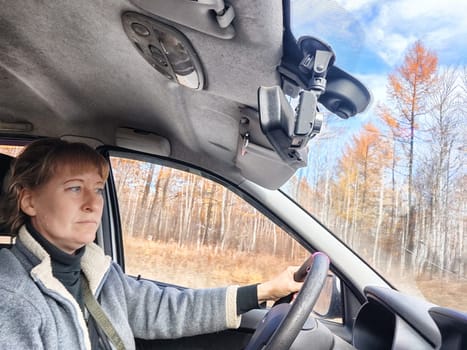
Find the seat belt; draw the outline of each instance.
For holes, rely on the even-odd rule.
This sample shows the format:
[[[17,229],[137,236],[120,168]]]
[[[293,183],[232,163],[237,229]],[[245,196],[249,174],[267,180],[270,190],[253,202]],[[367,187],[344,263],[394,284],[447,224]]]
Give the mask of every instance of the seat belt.
[[[102,330],[108,338],[113,344],[117,350],[125,350],[124,343],[107,317],[91,291],[87,279],[83,278],[82,282],[84,303],[89,312],[92,316],[95,322]]]

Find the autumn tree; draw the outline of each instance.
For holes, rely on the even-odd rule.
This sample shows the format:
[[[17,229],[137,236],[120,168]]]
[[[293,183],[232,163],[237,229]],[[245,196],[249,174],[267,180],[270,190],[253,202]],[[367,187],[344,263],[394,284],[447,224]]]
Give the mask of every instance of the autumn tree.
[[[352,140],[345,149],[338,168],[339,177],[334,192],[341,197],[336,203],[336,211],[343,219],[344,226],[342,227],[343,239],[350,244],[357,247],[362,244],[367,245],[372,239],[377,241],[383,219],[383,207],[385,188],[385,171],[390,164],[391,150],[386,141],[382,136],[379,129],[371,123],[367,123],[358,135],[354,136]]]
[[[408,49],[403,62],[393,73],[389,75],[388,95],[394,104],[395,114],[400,130],[400,140],[405,148],[408,162],[407,215],[405,231],[403,237],[403,245],[410,250],[413,246],[413,221],[412,217],[413,191],[414,159],[414,150],[415,132],[417,128],[417,121],[418,117],[425,114],[428,109],[428,97],[432,91],[438,62],[437,55],[426,48],[421,41],[417,41],[413,46]]]
[[[398,214],[398,203],[396,193],[396,171],[398,159],[396,145],[397,147],[397,140],[399,140],[401,136],[401,130],[400,125],[390,108],[383,104],[379,104],[377,108],[377,112],[380,120],[382,121],[384,126],[387,130],[385,137],[389,140],[392,149],[391,153],[392,157],[391,162],[391,184],[390,199],[391,203],[390,210],[390,223],[389,232],[395,234],[396,221]]]
[[[437,265],[446,267],[450,256],[457,255],[448,248],[449,241],[448,232],[455,236],[456,229],[450,226],[449,209],[453,186],[458,181],[453,181],[457,176],[462,165],[458,149],[462,144],[463,131],[462,122],[463,115],[461,109],[461,91],[458,70],[452,68],[443,70],[438,76],[435,91],[431,94],[432,109],[428,116],[427,124],[428,134],[428,146],[430,151],[426,154],[432,169],[428,177],[430,186],[425,186],[425,190],[429,193],[429,204],[430,226],[425,230],[431,233],[430,241],[435,244],[429,252],[429,260],[436,261]]]

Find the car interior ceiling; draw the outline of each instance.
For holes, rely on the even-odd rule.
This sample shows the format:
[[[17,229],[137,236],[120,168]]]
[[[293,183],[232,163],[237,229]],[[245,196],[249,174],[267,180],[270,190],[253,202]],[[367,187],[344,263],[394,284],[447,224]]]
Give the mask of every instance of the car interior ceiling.
[[[66,135],[85,135],[111,145],[117,144],[116,134],[120,126],[164,136],[171,144],[171,157],[217,171],[237,184],[245,178],[234,165],[241,142],[239,131],[241,118],[246,117],[257,124],[257,90],[260,85],[270,86],[280,84],[280,78],[276,68],[282,58],[282,1],[254,1],[239,0],[234,2],[235,12],[235,36],[230,39],[222,39],[176,23],[169,24],[190,42],[200,59],[205,76],[205,89],[196,91],[175,84],[157,71],[142,58],[123,30],[122,15],[129,12],[145,14],[163,23],[168,21],[155,13],[147,13],[130,2],[112,2],[105,6],[90,2],[44,3],[27,2],[21,6],[5,7],[2,12],[2,31],[6,40],[0,40],[0,53],[2,57],[0,68],[1,82],[0,110],[10,122],[35,120],[33,126],[35,135],[61,136]],[[219,65],[219,51],[223,63]]]

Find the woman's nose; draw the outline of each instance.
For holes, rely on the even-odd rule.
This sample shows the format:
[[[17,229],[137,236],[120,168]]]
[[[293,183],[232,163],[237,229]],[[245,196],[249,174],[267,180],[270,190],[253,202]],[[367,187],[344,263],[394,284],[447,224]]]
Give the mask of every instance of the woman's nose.
[[[86,190],[85,192],[85,196],[83,206],[84,210],[87,211],[91,212],[93,211],[100,210],[103,204],[103,200],[102,195],[101,195],[93,190]]]

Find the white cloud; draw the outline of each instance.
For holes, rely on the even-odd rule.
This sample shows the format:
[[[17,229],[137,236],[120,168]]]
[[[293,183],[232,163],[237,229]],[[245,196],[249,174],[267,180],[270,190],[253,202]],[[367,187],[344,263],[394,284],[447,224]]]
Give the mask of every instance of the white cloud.
[[[417,39],[422,40],[428,48],[435,50],[439,54],[441,59],[452,59],[459,51],[459,44],[464,44],[467,33],[467,1],[463,0],[396,0],[384,2],[377,2],[369,0],[365,2],[360,1],[361,7],[353,12],[356,16],[367,23],[361,26],[366,30],[367,46],[372,47],[383,60],[392,66],[402,60],[405,50]],[[352,0],[336,0],[344,6]]]
[[[371,105],[369,107],[369,111],[373,108],[379,103],[384,102],[387,98],[386,94],[387,92],[387,87],[388,79],[386,74],[356,74],[355,77],[361,81],[370,91],[372,95]]]
[[[406,36],[396,33],[385,33],[381,35],[381,39],[375,43],[377,46],[377,53],[388,65],[393,66],[397,64],[404,55],[404,53],[409,46],[417,39],[414,35]]]
[[[303,35],[311,35],[327,42],[334,48],[345,46],[347,51],[351,51],[353,56],[358,54],[362,49],[364,42],[365,33],[364,28],[361,27],[360,22],[354,15],[334,0],[295,0],[292,4],[292,25],[294,29],[294,33],[297,38]]]
[[[404,18],[412,20],[413,19],[418,20],[422,18],[426,19],[430,18],[434,19],[441,18],[450,18],[453,20],[461,20],[465,23],[465,14],[467,10],[467,2],[464,0],[447,0],[443,1],[435,0],[425,0],[421,1],[409,0],[400,0],[388,2],[396,13]]]
[[[379,2],[381,0],[337,0],[335,1],[341,5],[341,6],[347,10],[352,12],[361,10],[365,8],[367,8],[375,3]]]
[[[382,58],[388,65],[392,66],[401,62],[407,49],[415,40],[419,39],[423,41],[427,47],[437,52],[441,60],[450,61],[456,60],[456,55],[459,56],[460,46],[464,46],[463,50],[467,51],[465,40],[467,36],[467,0],[393,0],[389,1],[371,0],[294,0],[293,5],[296,11],[292,14],[294,23],[299,26],[306,24],[305,29],[311,26],[316,33],[324,38],[329,37],[339,37],[350,45],[360,44],[364,40],[364,44]],[[461,60],[460,56],[457,63]]]
[[[336,64],[354,75],[368,87],[372,94],[372,102],[368,110],[357,119],[364,121],[375,117],[377,104],[388,101],[387,96],[388,73],[401,64],[407,49],[418,39],[422,40],[426,47],[438,54],[440,67],[452,65],[467,65],[467,0],[393,0],[389,1],[371,0],[299,0],[295,0],[296,12],[302,22],[304,34],[313,34],[329,40],[332,36],[341,37],[338,41],[330,41],[336,50],[337,56]],[[369,61],[374,58],[373,54],[379,56],[388,66],[379,65]],[[359,71],[375,72],[371,75],[355,74]],[[340,65],[344,58],[350,57],[354,60],[344,62],[346,66]],[[343,46],[345,50],[339,51]]]

